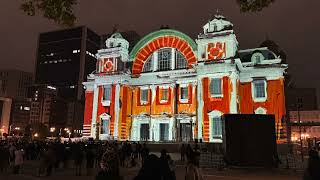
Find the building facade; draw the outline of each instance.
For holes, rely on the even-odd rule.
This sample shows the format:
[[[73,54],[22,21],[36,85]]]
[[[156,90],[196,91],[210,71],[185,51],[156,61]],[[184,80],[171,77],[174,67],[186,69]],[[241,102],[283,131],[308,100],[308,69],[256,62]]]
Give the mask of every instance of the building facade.
[[[8,69],[10,70],[0,70],[0,97],[3,97],[5,99],[10,99],[10,107],[9,111],[10,111],[8,124],[6,134],[14,134],[14,129],[16,132],[15,134],[23,134],[24,129],[29,122],[30,112],[30,100],[28,97],[28,92],[29,88],[32,84],[33,78],[33,74],[31,73],[18,70]],[[8,102],[7,100],[3,102]],[[4,103],[7,104],[9,103]]]
[[[289,114],[291,126],[291,139],[293,142],[301,140],[300,139],[300,134],[303,141],[304,140],[311,138],[315,138],[319,139],[320,137],[320,111],[318,110],[311,110],[309,111],[304,110],[300,111],[290,111]]]
[[[6,98],[0,97],[0,134],[1,138],[3,134],[9,134],[10,126],[10,117],[11,111],[12,99],[10,98]]]
[[[162,29],[151,33],[142,38],[129,52],[129,43],[122,37],[120,33],[116,33],[106,40],[106,48],[98,51],[97,56],[97,67],[96,72],[88,76],[88,81],[83,83],[85,88],[85,107],[83,131],[83,136],[104,139],[160,141],[188,141],[194,139],[201,139],[206,142],[222,142],[222,114],[274,114],[276,119],[277,139],[281,139],[282,121],[285,114],[284,81],[284,73],[287,65],[281,63],[281,59],[272,52],[266,48],[261,48],[242,50],[238,50],[238,44],[232,23],[228,21],[220,14],[203,26],[203,30],[195,41],[184,33],[171,29]]]
[[[32,85],[33,77],[32,73],[20,71],[21,70],[0,70],[0,97],[15,98],[26,98],[28,95],[28,88]]]

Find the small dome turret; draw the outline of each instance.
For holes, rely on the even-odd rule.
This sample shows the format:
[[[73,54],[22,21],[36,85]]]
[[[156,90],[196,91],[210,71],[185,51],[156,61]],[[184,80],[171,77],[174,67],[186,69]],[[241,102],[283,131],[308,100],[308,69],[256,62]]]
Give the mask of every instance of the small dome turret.
[[[129,42],[123,38],[121,34],[119,33],[115,33],[111,35],[106,41],[106,48],[123,47],[121,48],[128,49],[129,47]]]
[[[211,20],[203,26],[203,32],[204,34],[213,33],[226,30],[231,30],[233,28],[233,24],[229,21],[227,21],[225,17],[219,14],[214,16],[216,17],[212,20]]]

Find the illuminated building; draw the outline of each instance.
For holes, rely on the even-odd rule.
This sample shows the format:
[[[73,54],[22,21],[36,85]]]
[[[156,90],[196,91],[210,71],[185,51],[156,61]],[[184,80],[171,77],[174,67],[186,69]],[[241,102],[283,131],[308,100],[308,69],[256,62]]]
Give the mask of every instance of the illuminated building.
[[[282,128],[281,122],[285,115],[284,84],[284,73],[287,65],[281,63],[281,59],[272,52],[266,48],[238,50],[238,42],[231,23],[222,16],[218,15],[213,19],[203,26],[203,33],[199,34],[195,41],[184,33],[171,29],[162,29],[151,33],[142,38],[129,52],[129,44],[120,33],[115,33],[106,40],[106,48],[99,50],[96,55],[98,59],[96,72],[88,76],[88,81],[84,83],[86,100],[84,117],[83,136],[102,139],[163,141],[188,141],[192,139],[201,139],[206,142],[222,142],[222,114],[274,114],[276,121],[277,136],[279,140]]]

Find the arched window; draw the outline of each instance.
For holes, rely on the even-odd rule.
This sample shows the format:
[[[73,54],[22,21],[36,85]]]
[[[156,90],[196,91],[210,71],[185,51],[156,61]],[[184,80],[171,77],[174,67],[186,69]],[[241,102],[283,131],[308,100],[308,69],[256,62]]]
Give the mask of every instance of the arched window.
[[[158,51],[158,69],[159,71],[170,70],[171,68],[171,48],[163,48]]]
[[[267,110],[264,108],[260,107],[255,110],[255,114],[267,114]]]
[[[176,50],[176,54],[175,52],[176,57],[175,60],[176,58],[175,64],[175,68],[178,69],[182,69],[187,68],[187,62],[184,56],[180,51]]]
[[[143,71],[141,72],[151,72],[153,69],[153,62],[152,58],[153,60],[153,55],[150,55],[144,64]]]

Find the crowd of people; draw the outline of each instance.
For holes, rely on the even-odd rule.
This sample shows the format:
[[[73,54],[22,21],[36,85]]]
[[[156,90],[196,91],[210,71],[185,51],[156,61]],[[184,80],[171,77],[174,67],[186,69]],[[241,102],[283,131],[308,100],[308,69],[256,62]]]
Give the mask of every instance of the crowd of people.
[[[110,179],[114,180],[123,179],[119,169],[124,168],[141,167],[134,180],[156,179],[163,180],[175,180],[176,176],[175,172],[176,168],[175,162],[165,149],[162,149],[160,157],[150,153],[149,149],[145,143],[133,142],[94,142],[92,141],[82,142],[39,141],[17,140],[6,140],[0,142],[0,173],[12,173],[17,174],[22,173],[21,171],[25,161],[28,160],[37,162],[37,169],[34,175],[41,176],[49,176],[58,169],[62,170],[72,165],[76,176],[86,175],[91,176],[95,175],[97,180],[102,179],[106,180]],[[184,161],[186,156],[188,161],[186,165],[186,180],[191,180],[195,179],[200,180],[202,179],[199,169],[199,157],[200,153],[197,150],[197,145],[194,149],[189,145],[182,145],[181,149],[181,160]]]

